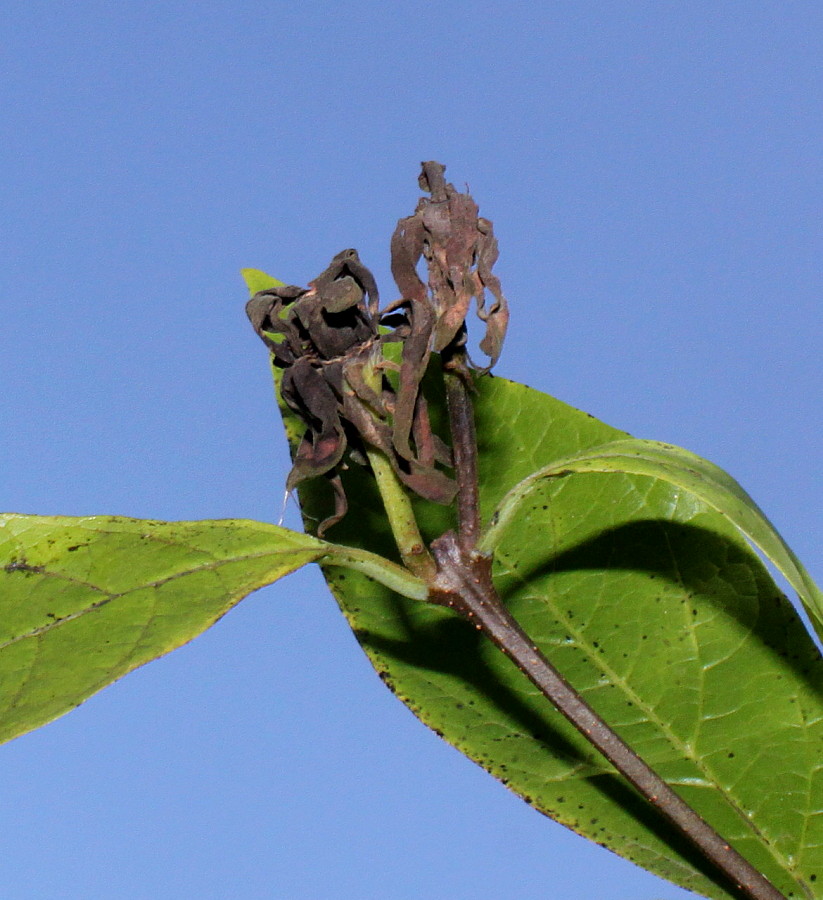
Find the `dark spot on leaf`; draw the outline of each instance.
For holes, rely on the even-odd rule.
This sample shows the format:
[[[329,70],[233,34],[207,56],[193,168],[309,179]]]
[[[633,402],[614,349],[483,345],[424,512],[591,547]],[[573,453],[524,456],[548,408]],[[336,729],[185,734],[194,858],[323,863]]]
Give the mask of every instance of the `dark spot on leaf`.
[[[391,677],[388,672],[384,671],[378,671],[378,675],[383,682],[390,690],[394,691],[395,689],[394,683]]]
[[[74,545],[67,548],[67,552],[73,552],[80,548],[80,544],[76,545]]]
[[[4,571],[9,573],[14,572],[21,572],[27,575],[34,574],[41,574],[45,572],[45,568],[42,566],[32,566],[26,563],[25,560],[12,560],[4,567]]]

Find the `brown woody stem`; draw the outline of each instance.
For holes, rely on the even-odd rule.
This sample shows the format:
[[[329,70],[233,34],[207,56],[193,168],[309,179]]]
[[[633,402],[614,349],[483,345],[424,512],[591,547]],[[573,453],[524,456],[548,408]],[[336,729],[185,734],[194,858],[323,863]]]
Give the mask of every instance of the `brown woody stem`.
[[[459,535],[462,547],[467,551],[474,548],[480,536],[480,524],[476,440],[473,409],[464,377],[457,371],[446,369],[444,375],[457,489],[457,506]]]
[[[429,601],[452,608],[485,633],[515,664],[585,738],[671,823],[750,900],[787,900],[784,896],[686,803],[610,728],[562,676],[529,638],[503,604],[492,582],[490,558],[475,552],[464,550],[459,537],[450,531],[432,543],[432,551],[438,567],[438,576],[430,590]]]
[[[672,824],[750,900],[787,900],[784,896],[657,775],[586,702],[562,676],[529,638],[503,604],[491,579],[491,557],[477,551],[476,546],[480,533],[476,435],[469,389],[462,373],[466,371],[459,349],[453,358],[444,353],[444,374],[457,484],[458,534],[448,532],[433,542],[431,548],[439,572],[430,589],[429,600],[458,612],[486,634],[501,651],[508,656],[567,720]]]

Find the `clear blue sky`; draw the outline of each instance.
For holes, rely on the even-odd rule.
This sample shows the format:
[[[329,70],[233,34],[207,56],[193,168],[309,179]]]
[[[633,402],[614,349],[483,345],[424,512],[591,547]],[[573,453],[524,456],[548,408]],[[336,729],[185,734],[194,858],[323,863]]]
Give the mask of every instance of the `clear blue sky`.
[[[823,487],[820,471],[823,313],[823,6],[818,2],[419,2],[113,2],[10,0],[3,16],[0,285],[0,509],[26,513],[115,514],[174,519],[233,517],[276,520],[288,465],[262,347],[245,320],[241,266],[262,267],[288,282],[305,283],[340,249],[356,246],[391,300],[387,242],[396,219],[414,209],[419,161],[438,158],[495,223],[502,253],[498,268],[514,317],[499,373],[533,385],[634,434],[681,444],[728,468],[754,495],[820,582]],[[124,679],[57,722],[0,748],[0,892],[5,900],[171,900],[175,898],[448,900],[681,900],[689,896],[546,820],[418,723],[376,678],[314,570],[255,594],[196,642]]]

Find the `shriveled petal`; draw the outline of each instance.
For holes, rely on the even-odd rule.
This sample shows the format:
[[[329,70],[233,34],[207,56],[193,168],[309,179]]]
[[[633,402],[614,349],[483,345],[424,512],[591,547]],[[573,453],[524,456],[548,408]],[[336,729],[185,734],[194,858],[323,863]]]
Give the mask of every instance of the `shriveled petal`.
[[[340,418],[338,398],[318,370],[311,365],[308,359],[302,358],[285,371],[281,386],[281,393],[285,402],[307,425],[307,432],[298,448],[287,483],[289,490],[305,479],[315,477],[331,470],[341,461],[346,448],[345,434]]]
[[[317,536],[322,539],[328,529],[343,519],[348,510],[348,503],[342,481],[339,475],[335,474],[326,476],[334,492],[335,509],[333,514],[321,522],[317,529]]]
[[[417,214],[399,220],[391,241],[391,271],[402,298],[420,302],[426,299],[426,287],[417,273],[417,265],[423,253],[425,234],[422,220]]]
[[[294,286],[282,286],[258,292],[246,303],[246,312],[256,332],[272,352],[278,365],[283,366],[291,365],[302,352],[302,342],[300,332],[294,323],[289,320],[287,309],[295,299],[305,293],[305,289]]]
[[[470,194],[459,192],[445,180],[445,167],[433,161],[423,163],[419,181],[421,188],[432,196],[421,198],[415,214],[399,221],[392,240],[392,272],[403,297],[419,304],[429,296],[437,314],[432,344],[434,351],[442,352],[457,342],[464,343],[463,332],[472,297],[476,298],[478,316],[487,326],[480,344],[481,350],[490,357],[490,364],[482,371],[488,371],[499,358],[508,322],[507,305],[498,280],[491,270],[498,254],[491,221],[478,217],[478,208]],[[428,290],[416,273],[421,257],[426,259],[429,278]],[[494,303],[486,305],[485,290],[493,295]]]
[[[402,329],[403,343],[398,388],[394,406],[393,441],[397,453],[406,459],[413,459],[415,455],[410,448],[409,440],[412,432],[416,404],[420,391],[420,384],[426,372],[431,352],[431,339],[436,320],[434,310],[426,297],[416,302],[404,299],[391,304],[384,313],[388,315],[401,310],[405,313],[406,325]]]

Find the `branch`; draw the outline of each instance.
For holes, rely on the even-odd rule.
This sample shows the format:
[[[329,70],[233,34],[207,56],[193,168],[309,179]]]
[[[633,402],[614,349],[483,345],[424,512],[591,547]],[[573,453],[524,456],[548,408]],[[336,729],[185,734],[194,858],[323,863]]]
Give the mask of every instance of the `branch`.
[[[503,604],[492,582],[490,557],[463,548],[460,538],[449,531],[432,543],[431,549],[438,567],[438,574],[429,593],[430,602],[448,607],[459,613],[487,635],[514,663],[588,741],[655,807],[751,900],[787,900],[784,896],[666,784],[598,715],[562,676],[529,638]]]

